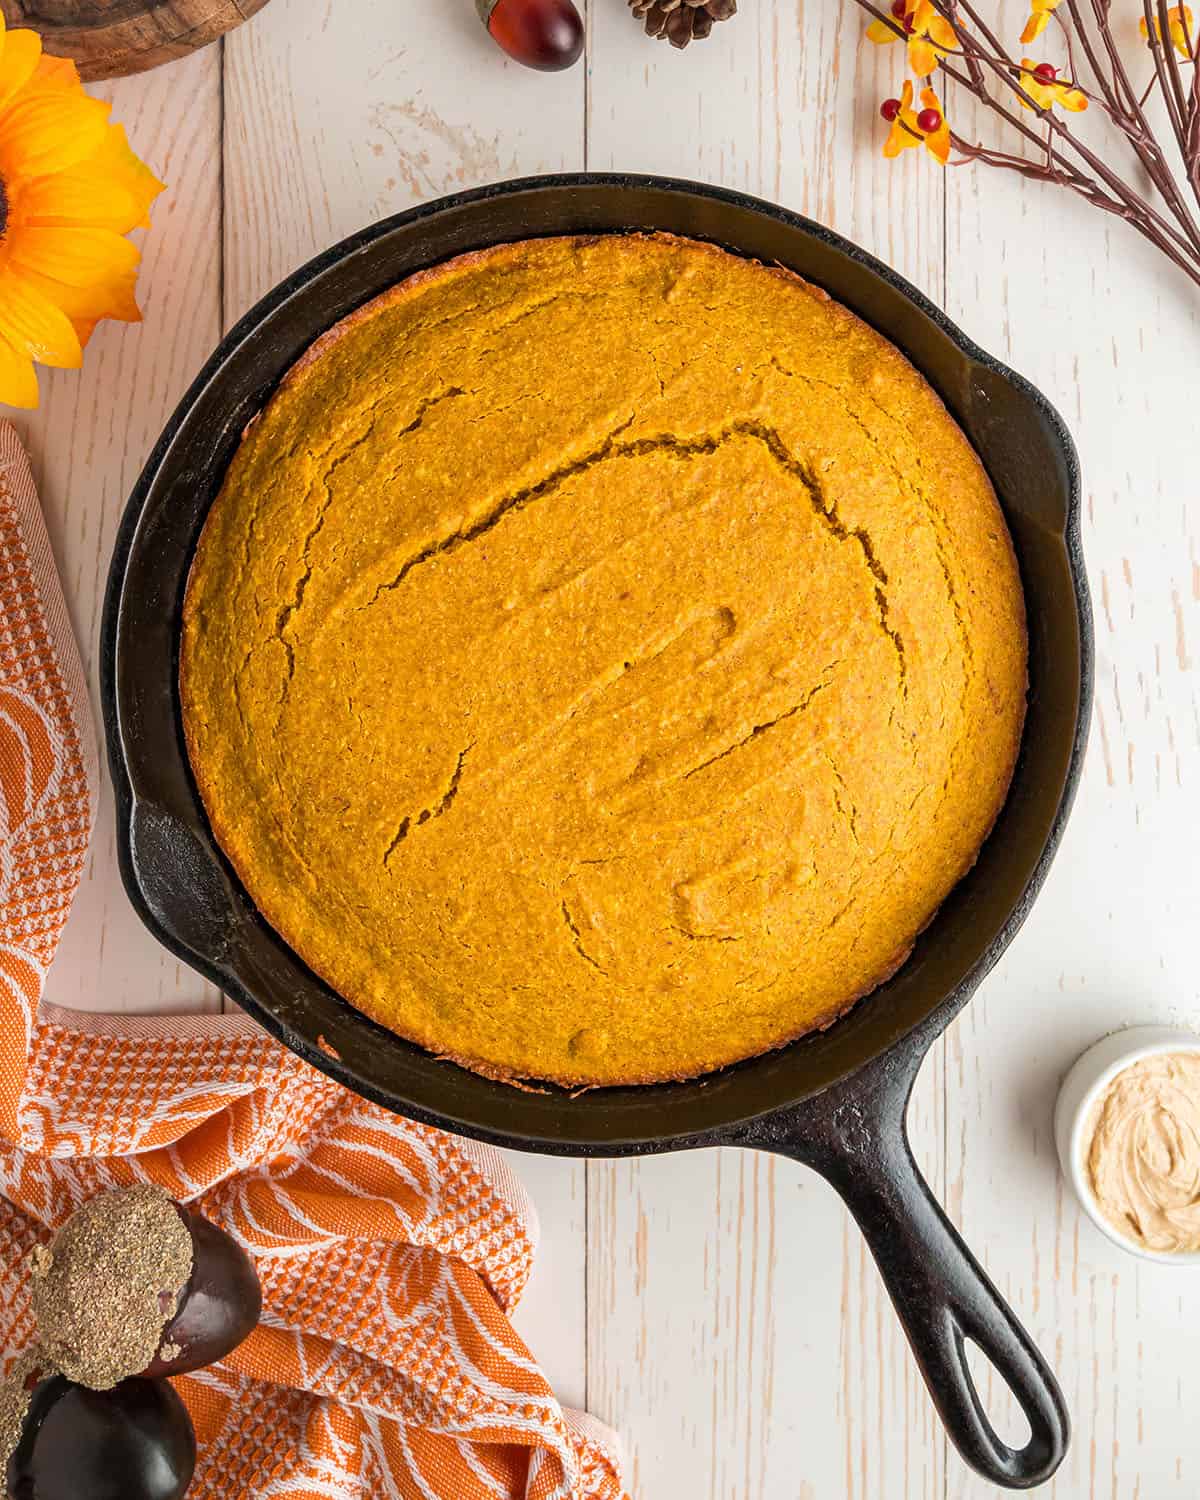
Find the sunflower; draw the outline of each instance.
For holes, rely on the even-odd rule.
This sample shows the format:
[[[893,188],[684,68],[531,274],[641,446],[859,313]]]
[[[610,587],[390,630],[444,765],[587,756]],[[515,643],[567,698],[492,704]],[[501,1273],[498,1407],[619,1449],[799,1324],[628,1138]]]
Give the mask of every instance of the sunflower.
[[[140,321],[134,290],[140,253],[124,236],[138,226],[148,226],[148,208],[163,186],[130,149],[123,128],[109,123],[110,106],[85,94],[73,61],[43,55],[40,37],[32,30],[6,30],[0,16],[0,402],[29,409],[38,405],[34,360],[51,367],[78,368],[90,334],[100,318]]]

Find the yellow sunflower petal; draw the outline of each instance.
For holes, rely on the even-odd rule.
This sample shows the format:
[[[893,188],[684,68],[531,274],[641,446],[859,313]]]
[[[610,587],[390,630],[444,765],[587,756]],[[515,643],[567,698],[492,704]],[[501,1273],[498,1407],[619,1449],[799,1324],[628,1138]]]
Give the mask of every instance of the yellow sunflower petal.
[[[136,223],[137,206],[127,188],[91,171],[88,163],[75,171],[38,178],[22,185],[10,201],[10,222],[66,227],[73,224],[107,228],[123,234]],[[122,227],[132,217],[133,221]]]
[[[55,280],[82,287],[103,284],[111,278],[120,277],[135,269],[141,259],[137,247],[111,230],[83,227],[51,227],[23,224],[11,230],[8,243],[9,256],[13,265],[36,270]]]
[[[81,91],[82,87],[77,67],[73,60],[68,58],[48,55],[43,52],[30,84],[30,89],[39,92],[72,92]]]
[[[105,141],[98,152],[72,170],[42,177],[20,185],[11,197],[10,212],[13,221],[61,227],[80,225],[110,230],[120,235],[149,224],[149,206],[164,187],[129,148],[121,127],[110,127]]]
[[[41,39],[36,32],[26,29],[19,29],[7,33],[3,40],[3,51],[0,57],[0,112],[5,109],[18,91],[26,86],[35,73],[42,55]]]
[[[35,409],[38,404],[38,385],[33,363],[29,356],[19,352],[4,338],[0,336],[0,403],[24,409]]]
[[[867,29],[866,34],[869,40],[878,45],[888,44],[899,40],[898,32],[881,20],[876,20],[871,22]]]
[[[99,320],[81,320],[72,318],[71,321],[82,348],[86,348]]]
[[[935,13],[928,27],[928,36],[936,45],[946,51],[958,50],[958,39],[953,27],[945,17]]]
[[[122,227],[112,224],[105,225],[124,233],[135,227],[149,227],[149,207],[166,187],[130,148],[123,126],[111,125],[99,151],[87,161],[83,170],[89,175],[102,175],[106,181],[122,186],[130,194],[134,204],[137,217]]]
[[[123,129],[109,123],[110,105],[85,93],[72,60],[46,56],[35,33],[23,30],[7,32],[0,15],[0,178],[6,193],[7,220],[0,253],[0,397],[22,405],[37,404],[35,362],[71,369],[81,364],[83,348],[101,319],[140,320],[135,291],[140,252],[124,235],[149,222],[149,207],[164,187],[131,150]]]
[[[1072,112],[1081,112],[1087,110],[1088,102],[1086,95],[1077,88],[1062,88],[1061,91],[1056,90],[1056,102],[1060,103],[1064,108]]]
[[[68,317],[52,299],[10,267],[0,274],[0,332],[16,349],[45,364],[61,368],[78,368],[82,361],[82,352],[77,335]]]
[[[79,287],[56,281],[34,270],[22,267],[21,278],[42,292],[75,323],[107,318],[128,322],[141,322],[141,315],[136,299],[136,273],[110,279],[102,285]]]
[[[103,143],[110,106],[81,93],[67,102],[60,94],[23,94],[0,121],[0,176],[11,187],[30,179],[70,169],[93,155]]]

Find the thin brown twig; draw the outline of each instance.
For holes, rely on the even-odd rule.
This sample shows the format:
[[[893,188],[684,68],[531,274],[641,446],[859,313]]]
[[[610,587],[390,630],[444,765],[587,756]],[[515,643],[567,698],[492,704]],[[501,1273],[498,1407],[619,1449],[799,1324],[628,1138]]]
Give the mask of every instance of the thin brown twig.
[[[1108,8],[1106,0],[1092,0],[1092,11],[1099,39],[1109,60],[1110,73],[1106,73],[1097,56],[1091,35],[1076,0],[1066,0],[1074,27],[1099,83],[1116,99],[1123,92],[1127,106],[1136,119],[1140,110],[1134,90],[1113,37],[1108,19]],[[1140,123],[1145,124],[1144,117]]]
[[[1173,170],[1143,112],[1138,110],[1143,139],[1134,142],[1144,163],[1152,156],[1157,166],[1156,184],[1167,202],[1178,203],[1178,215],[1182,221],[1191,222],[1190,212],[1177,186]],[[1186,166],[1189,156],[1185,143],[1186,130],[1176,118],[1168,92],[1162,61],[1161,37],[1157,37],[1149,19],[1145,17],[1148,31],[1147,44],[1153,63],[1152,82],[1162,90],[1174,134]],[[1200,203],[1200,189],[1194,188],[1194,195]]]
[[[1036,146],[1041,147],[1041,138],[1024,121],[992,96],[987,96],[981,91],[976,97],[986,98],[986,102],[1007,124]],[[976,92],[969,77],[960,72],[950,58],[942,59],[939,71],[958,85],[973,93]],[[889,26],[903,39],[905,34],[897,27],[893,18],[877,8],[870,0],[857,0],[861,7],[874,18]]]
[[[985,83],[982,68],[977,59],[971,57],[966,60],[973,86],[978,89],[984,89]],[[957,29],[960,23],[957,16],[958,0],[947,0],[947,13],[952,25]]]
[[[1195,153],[1195,143],[1200,136],[1196,113],[1200,108],[1200,95],[1197,91],[1195,55],[1192,44],[1186,4],[1181,0],[1176,8],[1187,56],[1192,61],[1194,70],[1191,91],[1184,86],[1174,39],[1170,31],[1170,20],[1166,0],[1158,0],[1159,32],[1157,42],[1171,80],[1176,109],[1170,112],[1178,148],[1193,195],[1200,206],[1200,170],[1193,159],[1189,170],[1189,152]]]
[[[1107,0],[1092,0],[1092,9],[1116,82],[1132,102],[1129,122],[1120,122],[1127,137],[1159,193],[1174,212],[1189,238],[1200,248],[1200,233],[1179,190],[1170,167],[1145,114],[1142,100],[1136,98],[1109,23]],[[1076,0],[1068,0],[1068,5],[1079,34],[1086,38],[1088,33]],[[1161,70],[1155,65],[1154,82],[1163,87]]]
[[[1088,101],[1090,105],[1095,105],[1104,111],[1116,124],[1121,125],[1122,119],[1121,112],[1112,105],[1104,93],[1084,83],[1081,76],[1076,72],[1073,66],[1069,66],[1066,75],[1057,77],[1056,81],[1078,90]],[[1006,57],[994,58],[982,51],[970,55],[998,64],[1003,71],[1010,72],[1015,76],[1024,73],[1024,68],[1015,66]]]
[[[1015,80],[1006,69],[981,51],[980,60],[992,69],[1009,90],[1043,118],[1060,143],[1065,143],[1116,197],[1123,199],[1136,214],[1143,214],[1154,223],[1159,232],[1182,245],[1186,251],[1200,255],[1200,234],[1180,198],[1175,217],[1182,220],[1187,236],[1172,225],[1083,142],[1049,109],[1044,109],[1020,83],[1020,69],[1013,65],[1019,75]],[[959,39],[966,45],[976,45],[966,32]],[[999,48],[994,37],[988,32],[989,42]],[[1156,184],[1162,192],[1162,185],[1156,180]],[[964,0],[964,9],[971,9]]]
[[[1170,21],[1166,0],[1158,0],[1158,18],[1161,30],[1158,41],[1166,62],[1178,108],[1181,129],[1179,135],[1180,140],[1185,132],[1188,103],[1180,69],[1174,40],[1170,32]],[[1179,11],[1181,22],[1183,15],[1183,8],[1181,4]]]
[[[1147,26],[1149,48],[1161,86],[1170,122],[1177,139],[1181,139],[1184,131],[1183,114],[1185,107],[1182,95],[1182,84],[1175,61],[1174,47],[1170,40],[1165,0],[1144,0],[1143,8]]]
[[[1187,146],[1185,152],[1186,169],[1195,196],[1200,200],[1200,60],[1194,64],[1191,97],[1191,110]]]
[[[1194,221],[1180,193],[1159,145],[1140,110],[1133,128],[1127,128],[1118,112],[1114,117],[1125,131],[1157,189],[1173,210],[1183,234],[1169,224],[1133,189],[1127,184],[1085,145],[1050,111],[1043,111],[1023,87],[1004,75],[1002,65],[992,64],[1013,92],[1037,109],[1046,117],[1050,129],[1069,143],[1095,174],[1119,197],[1123,197],[1133,206],[1140,206],[1157,221],[1159,229],[1181,241],[1189,241],[1192,250],[1200,253],[1200,229]],[[1111,42],[1111,32],[1107,24],[1107,0],[1092,0],[1097,14],[1104,17],[1102,29],[1107,39]],[[1121,82],[1131,96],[1132,90],[1123,68],[1118,62]],[[1077,14],[1076,0],[1069,0],[1071,11]],[[1118,102],[1114,91],[1109,95],[1114,105]],[[988,31],[989,39],[994,43],[996,38]]]
[[[1080,72],[1076,61],[1074,40],[1071,28],[1065,22],[1057,9],[1051,13],[1053,18],[1057,23],[1064,38],[1068,56],[1068,65],[1071,76],[1078,81],[1080,77]]]
[[[1065,0],[1067,16],[1054,12],[1067,49],[1070,78],[1056,81],[1078,89],[1088,101],[1100,107],[1146,174],[1158,200],[1152,202],[1123,178],[1106,151],[1101,154],[1030,94],[1022,64],[1006,50],[980,10],[981,0],[932,0],[936,8],[954,28],[960,48],[941,59],[941,71],[954,87],[965,89],[1038,152],[1034,158],[950,133],[958,164],[972,161],[1062,186],[1130,224],[1200,286],[1200,231],[1181,185],[1144,111],[1155,86],[1162,89],[1173,138],[1182,156],[1186,185],[1200,206],[1200,65],[1182,0],[1179,15],[1187,60],[1196,67],[1189,87],[1185,84],[1170,27],[1167,0],[1142,0],[1153,70],[1149,84],[1140,95],[1135,91],[1111,30],[1109,0],[1090,0],[1086,13],[1080,0]],[[893,16],[883,14],[871,0],[858,0],[859,5],[903,40],[907,34]],[[1044,130],[1041,134],[1004,103],[1009,98],[1031,110]],[[1075,46],[1080,47],[1093,81],[1081,81]]]

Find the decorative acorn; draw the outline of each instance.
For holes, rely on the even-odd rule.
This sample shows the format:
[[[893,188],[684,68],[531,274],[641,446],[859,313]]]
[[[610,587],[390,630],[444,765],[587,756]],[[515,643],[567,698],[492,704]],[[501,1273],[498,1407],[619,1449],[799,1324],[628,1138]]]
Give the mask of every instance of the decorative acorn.
[[[0,1383],[0,1495],[6,1500],[181,1500],[191,1480],[196,1454],[195,1436],[186,1406],[164,1377],[189,1372],[225,1357],[255,1328],[261,1311],[261,1288],[252,1259],[228,1234],[153,1184],[141,1184],[98,1194],[78,1207],[50,1242],[29,1251],[30,1299],[40,1340],[19,1356]]]
[[[167,1381],[131,1378],[106,1391],[95,1391],[38,1367],[36,1354],[29,1355],[0,1387],[0,1492],[9,1500],[181,1500],[190,1484],[196,1457],[196,1441],[187,1408]]]
[[[31,1300],[45,1356],[68,1378],[97,1390],[109,1389],[132,1376],[178,1375],[222,1359],[255,1328],[261,1309],[261,1289],[251,1257],[222,1230],[152,1185],[138,1185],[98,1195],[79,1207],[50,1244],[31,1251]]]
[[[541,71],[555,71],[568,68],[578,60],[584,46],[584,30],[582,20],[572,0],[475,0],[479,16],[495,41],[508,55],[524,65]]]

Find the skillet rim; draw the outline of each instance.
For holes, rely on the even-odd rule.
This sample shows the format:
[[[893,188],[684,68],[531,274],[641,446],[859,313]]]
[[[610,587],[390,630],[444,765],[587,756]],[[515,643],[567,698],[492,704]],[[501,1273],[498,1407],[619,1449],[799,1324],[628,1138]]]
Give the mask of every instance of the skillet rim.
[[[101,629],[101,704],[114,795],[119,865],[126,892],[139,916],[159,942],[230,996],[270,1034],[307,1063],[364,1098],[415,1120],[500,1145],[558,1155],[615,1157],[700,1146],[732,1138],[748,1126],[818,1096],[882,1059],[919,1058],[965,1004],[1014,938],[1033,905],[1060,844],[1079,783],[1089,727],[1094,673],[1092,611],[1080,536],[1081,490],[1078,454],[1061,416],[1039,388],[985,351],[906,278],[841,235],[796,212],[734,189],[653,174],[585,172],[516,178],[458,192],[392,215],[333,245],[298,268],[258,301],[226,334],[182,398],[152,450],[127,502],[114,544]],[[141,801],[133,783],[118,698],[124,673],[139,671],[122,656],[121,617],[134,545],[171,447],[194,408],[227,363],[272,314],[332,268],[385,237],[442,213],[541,190],[595,189],[640,190],[700,199],[770,218],[857,263],[909,303],[949,340],[965,361],[1005,382],[1038,414],[1057,449],[1067,476],[1067,503],[1060,535],[1078,629],[1079,676],[1075,723],[1059,799],[1040,852],[1022,890],[995,934],[961,979],[904,1032],[814,1089],[800,1087],[760,1108],[730,1115],[717,1124],[689,1131],[667,1130],[648,1136],[602,1136],[588,1133],[586,1111],[576,1111],[582,1129],[569,1137],[491,1123],[408,1099],[326,1052],[254,996],[238,973],[201,955],[152,908],[139,876],[133,849],[133,818]],[[354,1011],[350,1022],[376,1031],[439,1068],[454,1070],[457,1089],[480,1095],[502,1088],[506,1107],[498,1113],[519,1115],[523,1093],[434,1058]],[[682,1082],[637,1086],[638,1097],[648,1098],[667,1090],[699,1090],[721,1073]],[[588,1105],[594,1119],[602,1098],[629,1090],[592,1090]],[[723,1072],[750,1067],[764,1059],[754,1057]],[[215,850],[228,876],[228,863]]]

